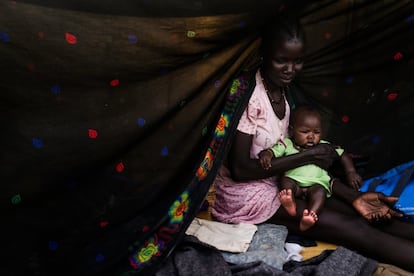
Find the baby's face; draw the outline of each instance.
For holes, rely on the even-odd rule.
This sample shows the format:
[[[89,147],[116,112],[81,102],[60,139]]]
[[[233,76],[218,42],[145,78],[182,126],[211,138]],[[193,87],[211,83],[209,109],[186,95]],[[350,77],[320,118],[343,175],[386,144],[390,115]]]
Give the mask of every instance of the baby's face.
[[[306,116],[302,116],[292,128],[292,139],[296,146],[305,149],[312,147],[318,144],[320,141],[322,133],[322,128],[320,119],[318,116],[308,115]]]

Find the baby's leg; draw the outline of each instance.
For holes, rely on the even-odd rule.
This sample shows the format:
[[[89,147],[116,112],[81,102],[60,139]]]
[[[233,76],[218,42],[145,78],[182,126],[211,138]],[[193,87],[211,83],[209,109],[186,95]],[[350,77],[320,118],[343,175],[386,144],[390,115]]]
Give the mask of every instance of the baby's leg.
[[[289,215],[294,216],[296,215],[296,210],[295,195],[298,188],[295,181],[292,179],[287,177],[283,177],[281,180],[279,195],[279,197],[281,204],[287,212]]]
[[[304,209],[302,217],[300,223],[300,231],[304,231],[308,229],[314,225],[317,221],[319,212],[322,208],[325,202],[326,198],[326,191],[324,187],[318,184],[316,184],[309,188],[308,189],[308,209]]]

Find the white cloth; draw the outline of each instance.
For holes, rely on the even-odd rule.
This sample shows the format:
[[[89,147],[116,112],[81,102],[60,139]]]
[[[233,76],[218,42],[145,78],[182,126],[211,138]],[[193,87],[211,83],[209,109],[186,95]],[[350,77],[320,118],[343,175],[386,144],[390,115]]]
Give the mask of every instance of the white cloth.
[[[220,250],[230,252],[237,253],[246,252],[252,240],[253,236],[257,230],[257,226],[253,224],[240,223],[238,224],[229,224],[197,218],[195,218],[191,223],[186,232],[187,235],[192,235],[196,237],[201,241],[205,243],[213,246]]]
[[[286,260],[286,262],[290,260],[298,261],[302,261],[303,259],[303,258],[300,253],[304,250],[304,247],[300,246],[299,244],[293,243],[285,243],[285,249],[288,254]]]

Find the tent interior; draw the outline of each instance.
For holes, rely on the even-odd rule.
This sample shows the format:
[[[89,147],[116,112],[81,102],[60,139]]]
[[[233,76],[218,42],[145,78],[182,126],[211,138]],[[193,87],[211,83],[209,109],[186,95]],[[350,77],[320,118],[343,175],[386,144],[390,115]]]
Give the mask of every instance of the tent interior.
[[[174,250],[183,238],[186,230],[204,204],[218,169],[225,158],[232,141],[232,120],[228,130],[217,129],[225,109],[236,116],[247,99],[243,96],[233,101],[227,94],[235,78],[259,65],[260,30],[271,16],[291,12],[300,18],[306,32],[308,46],[303,70],[291,87],[295,95],[317,104],[323,112],[327,129],[326,138],[342,146],[351,153],[362,176],[367,179],[414,158],[412,138],[414,119],[414,0],[329,0],[307,1],[260,0],[252,1],[218,0],[136,0],[100,1],[2,0],[0,4],[0,103],[2,132],[1,175],[2,250],[5,254],[0,271],[2,275],[97,275],[128,275],[153,273]],[[150,244],[159,246],[144,259],[134,258]]]

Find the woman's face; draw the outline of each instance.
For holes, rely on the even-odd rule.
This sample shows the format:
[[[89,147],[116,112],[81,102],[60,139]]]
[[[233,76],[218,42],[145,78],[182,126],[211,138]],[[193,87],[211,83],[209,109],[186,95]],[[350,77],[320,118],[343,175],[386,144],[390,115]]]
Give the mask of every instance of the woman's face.
[[[272,82],[273,85],[277,85],[279,87],[284,87],[289,85],[295,77],[297,73],[301,71],[303,67],[304,49],[304,44],[301,40],[295,39],[286,40],[286,39],[276,44],[275,45],[269,52],[270,52],[264,64],[264,70],[267,77],[268,81]]]

